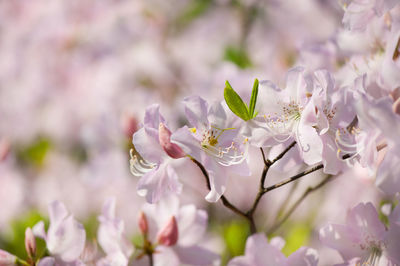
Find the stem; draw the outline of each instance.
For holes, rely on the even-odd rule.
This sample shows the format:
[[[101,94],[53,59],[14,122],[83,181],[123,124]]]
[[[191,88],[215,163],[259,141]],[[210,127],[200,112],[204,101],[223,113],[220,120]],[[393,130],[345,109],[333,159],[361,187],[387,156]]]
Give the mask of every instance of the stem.
[[[24,260],[23,260],[19,258],[16,259],[17,264],[26,265],[26,266],[30,266],[30,264]]]
[[[330,181],[332,177],[332,175],[327,175],[320,183],[313,187],[308,187],[301,197],[295,202],[285,215],[268,230],[267,234],[271,234],[276,231],[279,227],[283,225],[292,214],[307,196],[311,193],[317,190],[322,187]]]
[[[283,150],[276,158],[271,161],[267,159],[266,158],[264,151],[262,148],[260,148],[262,155],[264,163],[264,168],[261,177],[259,186],[259,190],[254,201],[252,206],[248,212],[246,213],[251,217],[253,217],[253,215],[264,193],[265,188],[264,187],[266,176],[270,167],[283,157],[289,150],[295,146],[296,142],[294,140],[290,145]]]
[[[272,165],[283,157],[296,143],[296,141],[293,141],[290,145],[275,158],[270,164],[270,166]]]
[[[244,218],[248,219],[248,218],[245,213],[240,210],[235,206],[223,195],[222,194],[221,198],[223,205],[232,211],[240,216],[244,217]],[[209,176],[207,171],[201,163],[194,159],[191,160],[199,167],[205,178],[207,186],[208,189],[211,190],[211,186]]]
[[[313,172],[323,168],[323,164],[320,164],[312,168],[302,172],[287,179],[283,181],[263,189],[262,193],[264,194],[268,192],[278,188],[296,180],[300,178]]]
[[[149,258],[149,266],[154,266],[153,253],[149,253],[147,254]]]

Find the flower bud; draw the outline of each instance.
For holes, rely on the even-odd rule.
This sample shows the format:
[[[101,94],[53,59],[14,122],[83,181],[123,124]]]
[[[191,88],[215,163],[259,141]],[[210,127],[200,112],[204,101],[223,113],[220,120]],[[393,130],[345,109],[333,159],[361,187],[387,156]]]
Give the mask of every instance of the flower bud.
[[[3,266],[11,266],[16,265],[17,259],[17,257],[5,251],[0,249],[0,265]]]
[[[121,120],[121,124],[124,135],[128,138],[132,138],[132,136],[138,129],[138,123],[137,119],[133,116],[129,114],[126,114],[122,116]]]
[[[400,98],[398,98],[393,104],[392,106],[393,112],[397,114],[398,115],[400,115]]]
[[[31,228],[28,227],[25,232],[25,245],[26,251],[28,255],[30,258],[35,257],[36,253],[36,240],[34,235],[31,229]]]
[[[178,239],[178,229],[176,220],[174,216],[173,215],[167,224],[159,233],[157,239],[158,239],[158,243],[167,246],[171,246],[175,245]]]
[[[5,139],[1,139],[0,142],[0,162],[5,160],[10,152],[10,143]]]
[[[139,228],[142,234],[147,234],[148,232],[148,224],[147,219],[145,214],[141,211],[139,214],[138,222]]]
[[[185,156],[185,154],[183,150],[176,144],[170,142],[170,138],[171,134],[170,130],[162,123],[160,123],[159,126],[159,141],[165,152],[171,157],[175,159],[177,159]]]

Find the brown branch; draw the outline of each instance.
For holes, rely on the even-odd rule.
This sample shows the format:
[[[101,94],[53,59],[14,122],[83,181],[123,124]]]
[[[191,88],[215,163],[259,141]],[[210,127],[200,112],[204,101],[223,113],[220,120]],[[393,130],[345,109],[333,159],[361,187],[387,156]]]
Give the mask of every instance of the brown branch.
[[[248,218],[245,213],[240,210],[235,206],[223,195],[222,194],[221,199],[223,205],[232,211],[240,216],[244,217],[245,219],[249,219]],[[207,184],[207,188],[210,190],[211,190],[211,186],[209,176],[207,171],[201,163],[194,159],[191,160],[200,168],[200,169],[202,173],[205,178]]]
[[[294,181],[295,181],[300,178],[313,172],[323,168],[323,164],[319,164],[319,165],[295,175],[285,180],[273,185],[268,187],[263,190],[263,194],[278,188]]]
[[[294,140],[290,145],[283,150],[276,158],[271,161],[268,159],[266,159],[266,157],[262,148],[260,148],[261,150],[262,155],[264,163],[264,168],[261,177],[259,186],[259,190],[254,201],[252,206],[248,212],[247,213],[248,216],[253,217],[253,215],[264,193],[265,188],[264,187],[266,176],[270,167],[283,157],[289,150],[295,146],[296,142]]]
[[[320,183],[313,187],[308,187],[301,197],[297,200],[282,218],[277,222],[268,230],[267,234],[271,234],[277,230],[280,226],[282,226],[293,213],[306,197],[311,193],[317,190],[322,187],[326,184],[332,179],[332,175],[327,175]]]

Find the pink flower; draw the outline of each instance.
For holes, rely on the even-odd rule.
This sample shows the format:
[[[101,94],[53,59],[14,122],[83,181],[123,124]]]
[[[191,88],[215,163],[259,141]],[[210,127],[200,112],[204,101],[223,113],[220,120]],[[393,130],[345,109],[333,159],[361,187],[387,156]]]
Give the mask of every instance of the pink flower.
[[[16,265],[17,259],[17,257],[5,251],[0,249],[0,265],[3,266],[12,266]]]
[[[82,225],[76,221],[72,215],[69,215],[64,205],[58,201],[54,201],[49,206],[49,212],[50,224],[46,235],[43,221],[40,222],[33,227],[33,231],[36,236],[46,240],[46,246],[50,254],[57,260],[70,263],[77,261],[83,250],[85,245],[86,234]]]
[[[143,209],[144,214],[148,223],[148,229],[147,240],[156,245],[154,256],[155,265],[210,265],[219,258],[217,255],[203,246],[201,242],[206,231],[208,217],[205,211],[196,209],[195,205],[186,205],[179,208],[179,200],[174,196],[170,196],[161,201],[156,204],[146,204]]]
[[[279,237],[272,238],[269,244],[266,236],[262,233],[252,235],[248,238],[246,244],[245,255],[233,258],[228,264],[228,266],[288,266],[292,265],[301,266],[316,266],[318,263],[318,256],[315,250],[310,248],[302,247],[287,258],[280,250],[282,249],[285,244],[284,240]]]
[[[368,158],[369,156],[373,157],[369,161],[376,163],[378,150],[377,149],[378,144],[383,143],[387,146],[387,150],[383,160],[378,166],[376,174],[376,185],[386,193],[390,195],[393,195],[400,191],[400,143],[398,137],[398,132],[400,132],[400,116],[393,112],[392,107],[392,100],[388,97],[382,98],[378,100],[371,99],[365,95],[362,95],[356,104],[357,115],[359,122],[359,127],[365,135],[371,137],[365,140],[365,147],[359,148],[358,152],[363,156]],[[373,143],[374,146],[369,148],[369,143]]]
[[[178,144],[187,154],[201,163],[207,170],[210,178],[211,190],[205,198],[211,202],[216,202],[225,191],[226,187],[227,177],[226,170],[241,175],[246,176],[250,175],[250,171],[246,161],[248,145],[247,140],[239,134],[241,123],[229,110],[227,106],[217,102],[209,107],[205,100],[197,96],[184,99],[186,117],[192,126],[190,129],[186,126],[177,130],[171,137],[171,142]]]
[[[345,261],[350,261],[355,258],[359,258],[361,263],[373,263],[370,265],[382,265],[378,262],[388,261],[395,265],[400,264],[400,255],[397,250],[400,250],[400,209],[397,207],[389,217],[390,225],[388,230],[379,219],[377,211],[371,203],[361,203],[350,210],[347,216],[345,225],[331,224],[324,227],[320,230],[320,239],[322,243],[338,251]]]
[[[345,6],[345,13],[343,19],[343,23],[346,28],[350,30],[361,31],[365,30],[365,29],[372,19],[376,17],[380,17],[396,5],[399,2],[395,0],[352,0],[348,6]]]
[[[312,93],[311,89],[307,83],[304,74],[305,70],[301,67],[297,67],[289,70],[286,78],[286,86],[283,90],[270,81],[260,81],[256,111],[260,115],[247,123],[250,129],[249,137],[252,144],[261,147],[269,147],[286,141],[290,139],[296,140],[299,151],[305,163],[311,165],[321,161],[322,143],[314,126],[316,121],[311,121],[308,116],[303,115],[314,111],[314,106],[309,104]]]
[[[141,177],[137,186],[138,194],[145,197],[148,202],[153,203],[157,202],[162,197],[172,193],[178,194],[182,191],[182,186],[174,169],[171,165],[172,158],[176,159],[184,156],[183,151],[175,144],[170,142],[171,133],[165,124],[165,118],[160,114],[158,105],[151,105],[146,110],[143,127],[133,135],[133,143],[136,150],[142,158],[140,158],[136,155],[131,154],[130,166],[133,175]]]
[[[105,201],[103,207],[102,214],[99,218],[100,224],[97,235],[98,241],[104,252],[106,253],[107,257],[102,260],[104,264],[106,260],[107,261],[119,261],[118,265],[128,265],[129,259],[132,254],[134,250],[132,245],[125,235],[124,226],[124,222],[120,219],[115,216],[115,198],[110,198]]]

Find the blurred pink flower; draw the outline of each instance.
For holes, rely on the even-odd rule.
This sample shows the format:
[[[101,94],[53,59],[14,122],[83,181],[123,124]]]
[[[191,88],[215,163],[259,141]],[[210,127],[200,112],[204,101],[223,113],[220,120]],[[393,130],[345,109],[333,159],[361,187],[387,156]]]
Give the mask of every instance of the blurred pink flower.
[[[72,215],[69,215],[64,205],[58,201],[54,201],[49,206],[49,211],[50,225],[46,234],[45,230],[43,221],[36,224],[33,228],[34,235],[41,238],[46,241],[46,246],[49,252],[56,260],[60,260],[62,262],[73,262],[77,261],[83,250],[85,245],[86,233],[82,225],[76,221]]]

